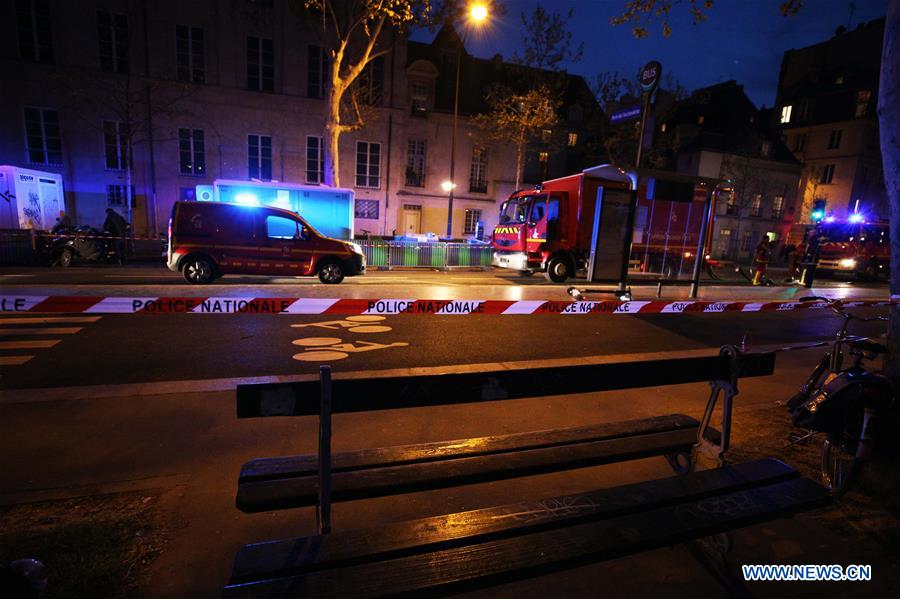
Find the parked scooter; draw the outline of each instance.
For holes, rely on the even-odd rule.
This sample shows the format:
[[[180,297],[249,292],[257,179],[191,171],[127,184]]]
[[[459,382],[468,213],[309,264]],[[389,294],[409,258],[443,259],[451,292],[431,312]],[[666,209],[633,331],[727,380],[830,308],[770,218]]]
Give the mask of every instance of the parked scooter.
[[[76,262],[120,263],[124,261],[125,256],[119,256],[116,250],[115,240],[106,232],[102,232],[88,226],[83,226],[74,229],[58,231],[49,238],[44,247],[44,252],[50,266],[67,268]]]

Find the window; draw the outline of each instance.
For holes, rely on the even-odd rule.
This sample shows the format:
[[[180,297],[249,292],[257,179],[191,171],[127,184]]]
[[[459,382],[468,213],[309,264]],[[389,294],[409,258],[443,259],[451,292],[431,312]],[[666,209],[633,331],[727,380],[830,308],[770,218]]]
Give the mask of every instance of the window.
[[[547,163],[549,158],[549,154],[545,151],[540,151],[538,157],[540,162],[543,163]]]
[[[794,152],[802,152],[805,150],[805,146],[807,139],[807,133],[802,133],[797,135],[794,141]]]
[[[665,133],[667,129],[667,125],[665,122],[661,124],[660,128],[660,132]]]
[[[487,163],[488,157],[487,148],[476,144],[473,148],[472,160],[470,170],[469,191],[476,193],[487,193]]]
[[[782,107],[780,119],[780,123],[783,124],[789,123],[791,119],[792,105],[787,105]]]
[[[751,201],[750,212],[750,216],[755,217],[759,217],[761,214],[761,201],[762,197],[761,194],[753,194]]]
[[[272,138],[269,136],[255,135],[248,135],[248,178],[266,181],[271,180],[272,172]]]
[[[727,194],[726,205],[726,209],[725,214],[735,214],[736,200],[734,192],[730,192]]]
[[[319,184],[324,182],[324,157],[323,138],[318,136],[307,136],[306,141],[306,182]]]
[[[247,86],[249,90],[266,91],[274,91],[274,57],[273,40],[249,36],[247,40]]]
[[[58,165],[62,163],[61,139],[58,112],[54,110],[41,108],[24,107],[24,116],[28,161],[33,164]]]
[[[107,71],[124,73],[128,71],[128,50],[129,42],[127,16],[123,14],[116,14],[103,11],[99,11],[97,15],[100,68]]]
[[[546,208],[546,201],[545,196],[538,196],[535,200],[532,207],[531,213],[528,220],[533,223],[537,223],[544,219]]]
[[[475,234],[478,222],[481,221],[482,210],[478,209],[465,209],[464,230],[464,234]]]
[[[731,244],[731,240],[732,230],[727,228],[720,229],[719,235],[717,239],[717,254],[722,255],[727,254],[730,248]]]
[[[560,237],[559,232],[559,222],[560,200],[558,196],[551,196],[548,203],[547,212],[546,241],[556,241]]]
[[[741,251],[750,251],[753,246],[753,233],[749,231],[744,233],[742,238],[741,245]]]
[[[552,134],[552,130],[548,129],[543,129],[541,132],[541,142],[544,143],[549,143],[551,140]]]
[[[425,169],[426,147],[426,141],[412,139],[408,141],[407,165],[406,172],[406,185],[416,187],[424,187],[425,183]]]
[[[203,28],[178,25],[176,29],[176,56],[177,76],[178,80],[200,83],[205,82],[205,66],[204,33]]]
[[[126,185],[110,184],[107,187],[107,207],[125,207],[127,204]],[[131,192],[132,203],[135,197],[135,189],[132,185]]]
[[[764,142],[761,144],[760,153],[761,157],[765,158],[769,156],[770,150],[771,147],[769,142]]]
[[[567,143],[569,147],[576,147],[578,140],[578,134],[574,132],[569,132],[568,134],[568,138]]]
[[[379,219],[379,200],[361,199],[355,199],[355,218],[366,219]]]
[[[48,63],[53,61],[53,53],[49,4],[49,0],[16,0],[16,10],[19,46],[21,56],[24,60]]]
[[[871,91],[867,90],[860,90],[857,94],[855,117],[862,117],[866,115],[868,111],[868,107],[871,96]]]
[[[777,195],[773,197],[772,214],[772,218],[777,219],[783,218],[784,212],[784,196]]]
[[[184,175],[205,175],[205,150],[204,133],[202,129],[179,128],[178,132],[179,142],[179,153],[180,173]]]
[[[842,130],[832,130],[829,139],[827,149],[838,149],[840,146],[842,134]]]
[[[827,164],[823,166],[822,172],[819,183],[824,184],[828,184],[832,183],[835,168],[835,164]]]
[[[325,74],[327,70],[327,60],[323,47],[309,44],[308,49],[307,80],[307,96],[314,98],[324,98],[325,80]]]
[[[356,187],[376,188],[380,188],[380,143],[359,141],[357,142],[356,169]]]
[[[419,80],[410,82],[410,94],[412,106],[411,115],[423,117],[426,116],[429,104],[429,100],[431,93],[431,84],[428,82]]]
[[[365,103],[371,105],[380,105],[382,101],[384,85],[384,57],[381,56],[367,63],[357,81],[359,87],[360,99]]]
[[[105,156],[105,164],[107,169],[116,170],[124,170],[128,162],[128,135],[126,123],[107,121],[103,121],[103,132]]]
[[[298,239],[302,238],[300,231],[300,227],[297,221],[285,217],[277,216],[266,216],[266,230],[268,238],[283,239]]]
[[[704,115],[700,115],[697,120],[698,125],[702,125],[705,121],[705,117]]]

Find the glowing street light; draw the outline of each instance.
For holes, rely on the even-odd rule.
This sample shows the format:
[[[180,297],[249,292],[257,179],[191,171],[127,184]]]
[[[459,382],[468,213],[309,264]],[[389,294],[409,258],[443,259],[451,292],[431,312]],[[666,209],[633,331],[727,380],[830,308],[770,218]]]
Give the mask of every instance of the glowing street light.
[[[448,204],[447,237],[452,237],[453,200],[455,186],[452,182],[455,178],[455,152],[459,94],[461,57],[469,31],[467,27],[463,33],[460,50],[457,56],[455,92],[454,102],[453,123],[451,138],[449,180],[442,184],[444,191],[448,193]],[[476,24],[484,23],[488,16],[488,10],[485,4],[478,3],[471,5],[468,16],[470,21]]]

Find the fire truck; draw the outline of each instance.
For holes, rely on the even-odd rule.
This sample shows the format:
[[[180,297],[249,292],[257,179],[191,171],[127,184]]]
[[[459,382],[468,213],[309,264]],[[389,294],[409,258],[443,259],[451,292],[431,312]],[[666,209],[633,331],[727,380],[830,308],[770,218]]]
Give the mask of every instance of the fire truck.
[[[614,268],[621,264],[623,244],[627,247],[629,268],[636,273],[656,273],[671,279],[691,270],[697,253],[708,190],[717,189],[718,180],[654,171],[627,172],[610,165],[602,165],[565,177],[546,181],[533,189],[516,191],[501,205],[498,225],[494,228],[492,238],[494,266],[516,270],[527,275],[542,271],[552,282],[561,282],[588,268],[593,240],[596,236],[595,264],[615,260]],[[608,221],[603,228],[596,222],[598,196],[605,202],[618,195],[620,206],[628,208],[602,217]],[[621,237],[627,226],[627,213],[634,206],[634,226],[631,241]]]
[[[831,274],[836,276],[849,275],[857,278],[874,280],[880,277],[887,278],[890,266],[890,250],[889,227],[887,221],[865,222],[853,213],[846,222],[837,221],[830,217],[817,225],[824,238],[819,243],[819,258],[816,269],[817,273]]]

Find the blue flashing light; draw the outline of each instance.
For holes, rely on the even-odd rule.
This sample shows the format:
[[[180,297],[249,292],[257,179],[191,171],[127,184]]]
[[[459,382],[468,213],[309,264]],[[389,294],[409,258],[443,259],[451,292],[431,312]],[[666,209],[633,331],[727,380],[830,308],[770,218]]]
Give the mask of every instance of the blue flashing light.
[[[811,217],[813,221],[821,221],[824,217],[824,211],[820,210],[816,210],[811,213]]]
[[[862,214],[858,213],[853,213],[848,217],[848,221],[851,223],[860,223],[864,222],[864,217]]]
[[[833,223],[836,221],[836,217],[832,216],[828,216],[823,220],[827,223]]]
[[[259,201],[258,197],[254,194],[249,192],[242,192],[235,195],[235,202],[239,204],[246,205],[257,206],[259,205]]]

